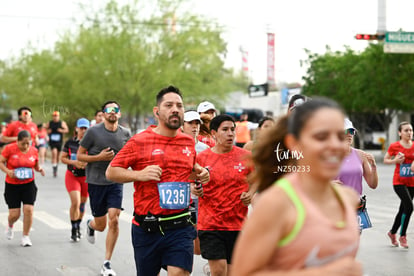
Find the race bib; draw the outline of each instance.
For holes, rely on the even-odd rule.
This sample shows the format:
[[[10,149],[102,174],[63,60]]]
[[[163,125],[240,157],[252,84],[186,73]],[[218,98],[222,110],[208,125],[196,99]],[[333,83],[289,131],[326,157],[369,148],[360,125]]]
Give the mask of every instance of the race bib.
[[[54,142],[59,142],[60,140],[61,135],[59,134],[53,133],[55,134],[51,134],[50,136],[50,140]]]
[[[30,168],[24,167],[20,167],[22,168],[18,168],[14,169],[14,174],[16,178],[21,180],[28,179],[32,178],[33,176],[33,170]]]
[[[411,164],[407,163],[409,164],[400,164],[400,177],[413,177],[414,175],[414,174],[411,170]]]
[[[164,182],[162,183],[158,183],[158,189],[160,201],[159,204],[162,209],[183,209],[188,207],[190,202],[190,182]]]
[[[75,153],[71,153],[70,156],[70,160],[76,160],[77,158],[77,154]]]
[[[366,208],[363,210],[358,210],[358,223],[361,230],[364,229],[370,228],[372,227],[372,223],[371,222]]]

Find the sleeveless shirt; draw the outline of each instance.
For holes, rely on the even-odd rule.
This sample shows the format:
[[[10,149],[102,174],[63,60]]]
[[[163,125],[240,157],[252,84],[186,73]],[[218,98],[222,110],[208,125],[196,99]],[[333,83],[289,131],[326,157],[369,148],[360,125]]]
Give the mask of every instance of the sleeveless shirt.
[[[346,186],[348,186],[356,190],[361,196],[363,187],[362,186],[363,168],[362,161],[360,158],[357,150],[351,147],[351,153],[346,156],[343,161],[338,178],[337,179],[341,181]]]
[[[338,191],[333,187],[337,197],[342,206],[344,214],[344,221],[333,222],[325,216],[300,188],[299,184],[290,182],[283,178],[276,182],[286,193],[295,206],[297,212],[296,223],[292,231],[280,241],[270,264],[270,269],[275,270],[287,270],[320,266],[328,263],[345,256],[356,256],[359,243],[359,234],[356,211],[354,207],[344,201]]]

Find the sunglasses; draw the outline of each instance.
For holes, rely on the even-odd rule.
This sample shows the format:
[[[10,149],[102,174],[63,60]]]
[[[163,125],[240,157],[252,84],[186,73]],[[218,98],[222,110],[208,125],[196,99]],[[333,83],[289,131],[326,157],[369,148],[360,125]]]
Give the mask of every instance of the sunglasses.
[[[356,130],[351,128],[352,129],[346,129],[345,131],[345,135],[349,134],[354,135],[356,134]]]
[[[31,116],[31,112],[29,111],[23,111],[22,113],[23,115],[27,115]]]
[[[102,110],[106,113],[112,113],[110,112],[119,113],[120,109],[119,107],[107,107]]]

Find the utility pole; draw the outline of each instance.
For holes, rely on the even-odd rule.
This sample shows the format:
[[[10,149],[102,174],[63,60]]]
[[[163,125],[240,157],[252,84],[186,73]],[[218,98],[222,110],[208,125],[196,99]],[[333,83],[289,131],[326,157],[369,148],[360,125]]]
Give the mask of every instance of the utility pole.
[[[375,34],[363,34],[359,33],[354,36],[358,40],[373,40],[382,41],[385,39],[385,35],[387,31],[386,28],[386,0],[378,0],[378,13],[377,30]]]
[[[386,0],[378,0],[378,17],[377,34],[385,34],[387,30],[386,27]]]

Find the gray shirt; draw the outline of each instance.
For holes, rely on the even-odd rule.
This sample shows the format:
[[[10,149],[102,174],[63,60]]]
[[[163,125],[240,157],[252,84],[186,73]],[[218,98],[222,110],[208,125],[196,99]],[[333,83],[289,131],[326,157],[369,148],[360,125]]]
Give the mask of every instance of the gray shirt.
[[[131,134],[130,130],[119,125],[117,131],[110,131],[105,128],[104,123],[102,123],[91,127],[87,130],[84,136],[80,142],[80,146],[84,147],[87,151],[88,155],[97,155],[104,149],[109,147],[117,154],[120,150],[130,138]],[[108,185],[115,183],[105,178],[105,173],[110,161],[98,161],[89,163],[86,167],[86,182],[98,185]]]

